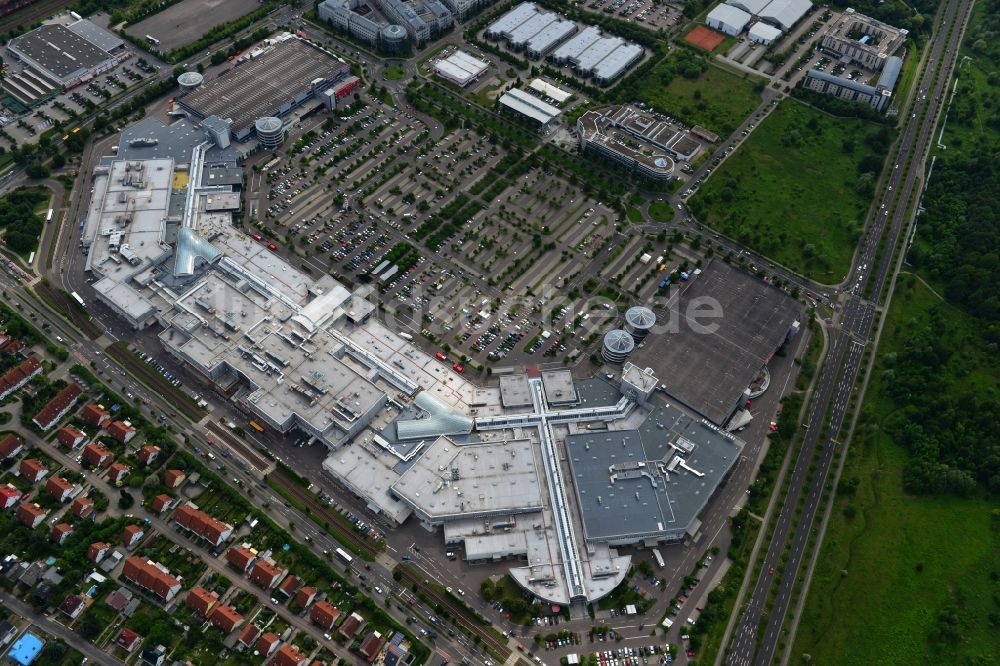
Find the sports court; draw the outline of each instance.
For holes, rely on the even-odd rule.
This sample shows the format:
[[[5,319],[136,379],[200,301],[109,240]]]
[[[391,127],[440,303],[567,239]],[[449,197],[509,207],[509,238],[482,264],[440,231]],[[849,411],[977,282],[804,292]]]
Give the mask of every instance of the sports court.
[[[708,52],[712,52],[716,48],[725,40],[725,35],[712,30],[704,26],[700,25],[692,29],[688,34],[683,37],[684,41]]]

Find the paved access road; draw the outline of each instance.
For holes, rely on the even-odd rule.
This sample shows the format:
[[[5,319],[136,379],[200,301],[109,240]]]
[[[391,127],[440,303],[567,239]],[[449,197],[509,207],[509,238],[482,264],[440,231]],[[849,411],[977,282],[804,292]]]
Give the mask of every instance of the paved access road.
[[[931,43],[931,50],[911,110],[911,116],[904,129],[876,218],[863,240],[855,261],[852,286],[846,295],[847,301],[840,329],[835,334],[829,359],[822,372],[807,423],[808,430],[793,471],[788,491],[761,567],[761,572],[731,642],[728,663],[732,666],[764,665],[772,663],[781,635],[781,629],[830,466],[840,443],[833,438],[843,422],[874,320],[876,304],[864,299],[866,286],[877,300],[886,281],[894,276],[893,251],[909,218],[909,205],[921,181],[924,157],[931,144],[933,133],[973,0],[951,0],[943,12],[943,20]],[[778,578],[778,588],[763,636],[758,636],[758,629],[773,582]],[[815,448],[822,443],[822,450],[809,487],[805,485]],[[777,572],[790,532],[792,537],[788,561],[781,571]],[[798,523],[794,522],[795,510],[802,492],[808,493]],[[881,258],[877,257],[880,241],[888,225],[888,233]],[[819,442],[827,417],[829,421],[829,433]],[[906,162],[911,154],[915,159],[908,169]]]

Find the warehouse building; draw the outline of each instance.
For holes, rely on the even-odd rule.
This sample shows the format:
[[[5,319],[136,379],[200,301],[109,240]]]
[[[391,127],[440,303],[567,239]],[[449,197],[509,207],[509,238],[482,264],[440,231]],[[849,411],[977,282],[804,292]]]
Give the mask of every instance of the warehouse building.
[[[831,25],[823,35],[818,46],[821,50],[874,71],[881,71],[891,56],[895,54],[907,39],[908,31],[894,27],[848,8],[838,21]]]
[[[489,65],[484,61],[480,60],[461,50],[456,50],[446,57],[434,61],[432,66],[436,74],[440,77],[464,88],[477,80],[489,69]]]
[[[80,19],[65,25],[58,23],[45,24],[8,42],[7,50],[14,60],[24,65],[22,71],[11,73],[4,77],[3,89],[14,110],[21,111],[42,103],[61,91],[86,82],[111,69],[131,55],[124,47],[124,42],[114,34],[85,19]]]
[[[725,424],[739,407],[747,390],[765,370],[771,358],[798,330],[804,311],[802,305],[784,292],[721,261],[709,260],[702,268],[693,272],[664,308],[656,310],[657,322],[678,322],[677,330],[667,333],[650,333],[643,346],[632,354],[631,361],[641,367],[650,367],[662,383],[661,388],[670,396],[717,426]],[[702,321],[689,316],[692,305],[705,302],[717,303],[715,310],[721,314]]]
[[[727,4],[737,8],[750,15],[758,18],[784,31],[788,31],[812,10],[813,6],[811,0],[726,0]]]
[[[722,3],[718,5],[710,11],[706,18],[706,25],[711,28],[728,35],[733,36],[739,35],[745,28],[752,18],[750,13],[736,6]]]
[[[541,11],[534,3],[526,2],[514,7],[487,27],[484,34],[488,39],[505,41],[513,51],[524,51],[529,58],[537,59],[547,56],[554,63],[561,66],[571,66],[578,75],[593,78],[598,84],[605,85],[620,77],[626,70],[643,57],[644,51],[642,47],[614,36],[604,37],[597,27],[586,26],[580,31],[576,23],[551,12]]]
[[[529,88],[545,100],[549,100],[555,105],[563,106],[572,96],[573,94],[539,78],[530,81]]]
[[[868,105],[880,112],[889,108],[896,83],[902,68],[903,61],[899,57],[891,56],[883,64],[879,79],[874,86],[814,69],[809,70],[802,84],[804,88],[817,92]]]
[[[317,95],[349,75],[351,68],[331,53],[293,35],[285,33],[251,51],[250,58],[217,78],[204,83],[201,88],[177,97],[176,104],[200,121],[212,115],[231,119],[233,137],[238,141],[244,141],[252,136],[257,119],[267,117],[282,117],[309,101],[317,99]]]
[[[560,113],[559,109],[520,89],[512,88],[503,94],[499,99],[499,103],[504,109],[537,122],[542,131],[547,130],[558,117]]]
[[[782,30],[762,21],[758,21],[748,30],[748,37],[751,41],[765,46],[769,46],[782,35]]]

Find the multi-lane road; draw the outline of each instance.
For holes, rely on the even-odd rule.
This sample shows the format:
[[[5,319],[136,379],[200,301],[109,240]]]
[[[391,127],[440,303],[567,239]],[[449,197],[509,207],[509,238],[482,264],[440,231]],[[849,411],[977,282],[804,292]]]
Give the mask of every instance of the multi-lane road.
[[[768,665],[775,659],[785,617],[826,482],[828,472],[841,443],[836,439],[846,416],[874,321],[878,299],[887,281],[895,278],[897,266],[894,250],[912,214],[911,204],[922,181],[924,160],[930,145],[973,0],[951,0],[942,12],[942,20],[932,40],[918,90],[911,105],[884,188],[880,206],[856,256],[854,268],[839,329],[835,333],[827,362],[822,370],[806,425],[806,432],[770,542],[760,567],[760,573],[731,640],[728,662],[731,666]],[[775,586],[773,602],[762,637],[757,633],[769,598]],[[810,480],[810,470],[817,447],[822,447]],[[794,515],[804,492],[806,497],[797,520]],[[788,543],[788,560],[781,564]],[[875,302],[864,299],[870,293]]]

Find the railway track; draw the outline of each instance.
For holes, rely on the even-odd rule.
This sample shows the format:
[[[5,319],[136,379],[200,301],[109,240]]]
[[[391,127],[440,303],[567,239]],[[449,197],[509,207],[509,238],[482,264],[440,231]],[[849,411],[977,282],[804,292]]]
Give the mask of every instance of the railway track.
[[[51,0],[36,3],[18,8],[0,18],[0,33],[7,33],[15,29],[19,26],[27,27],[37,21],[45,18],[56,13],[73,2],[75,0]]]
[[[401,573],[405,583],[416,585],[423,593],[432,605],[444,608],[455,622],[465,628],[472,634],[479,637],[483,646],[496,655],[501,661],[505,661],[511,655],[512,651],[504,640],[500,638],[492,627],[482,624],[478,618],[469,616],[469,609],[427,583],[423,575],[409,566],[400,564],[396,569]]]
[[[212,435],[219,441],[230,447],[237,455],[245,460],[249,464],[263,472],[268,468],[271,462],[258,454],[253,447],[232,434],[225,428],[213,421],[209,421],[206,425],[207,430],[211,431]]]
[[[361,553],[364,558],[373,560],[381,552],[380,548],[369,539],[356,531],[349,523],[345,524],[343,517],[330,507],[320,501],[315,494],[301,486],[278,466],[269,477],[294,499],[309,509],[309,515],[326,523],[319,523],[339,542],[348,546],[357,553]]]

